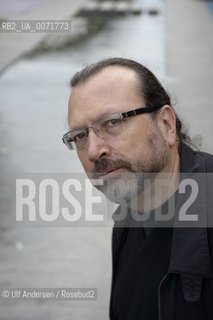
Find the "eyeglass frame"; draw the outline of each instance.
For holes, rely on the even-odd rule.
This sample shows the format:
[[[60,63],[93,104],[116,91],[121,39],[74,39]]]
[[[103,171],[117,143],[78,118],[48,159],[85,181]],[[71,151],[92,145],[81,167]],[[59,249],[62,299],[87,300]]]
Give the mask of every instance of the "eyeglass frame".
[[[94,132],[98,135],[93,126],[95,122],[99,121],[103,118],[114,114],[119,114],[121,117],[121,119],[125,119],[130,117],[148,113],[157,112],[163,105],[159,106],[144,107],[135,109],[134,109],[124,112],[118,112],[112,113],[94,121],[91,125],[91,126],[84,128],[81,129],[84,130],[85,130],[87,134],[87,138],[89,134],[89,130],[88,129],[92,128]],[[73,129],[75,130],[71,130],[65,133],[62,138],[63,143],[66,145],[69,150],[75,150],[77,149],[79,150],[76,145],[76,149],[70,143],[69,147],[65,140],[65,136],[70,133],[74,131],[81,130],[79,129]],[[71,143],[75,143],[73,139],[71,142]],[[83,147],[84,148],[80,148],[81,149],[85,148]]]

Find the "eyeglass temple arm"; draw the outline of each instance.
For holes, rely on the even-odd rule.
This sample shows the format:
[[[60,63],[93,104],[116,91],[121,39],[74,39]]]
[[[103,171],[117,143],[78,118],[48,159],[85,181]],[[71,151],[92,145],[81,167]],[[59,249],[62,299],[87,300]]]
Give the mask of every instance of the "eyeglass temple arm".
[[[126,118],[137,115],[146,113],[150,113],[156,111],[160,108],[162,107],[160,106],[156,107],[146,107],[138,109],[127,111],[129,112],[122,112],[121,114],[122,118]]]

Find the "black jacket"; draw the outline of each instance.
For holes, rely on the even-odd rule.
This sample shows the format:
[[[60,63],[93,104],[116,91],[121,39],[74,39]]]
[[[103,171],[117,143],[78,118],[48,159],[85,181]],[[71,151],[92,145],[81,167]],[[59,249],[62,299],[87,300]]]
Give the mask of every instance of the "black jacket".
[[[187,146],[183,144],[180,151],[181,159],[180,170],[183,174],[183,178],[187,178],[187,173],[191,179],[191,174],[203,173],[199,177],[199,192],[195,204],[188,209],[188,214],[198,213],[201,223],[200,227],[178,227],[173,229],[172,241],[169,267],[167,273],[159,284],[157,302],[159,319],[166,320],[213,320],[213,228],[210,227],[213,225],[213,197],[212,186],[213,156],[206,153],[196,152]],[[117,268],[119,261],[119,255],[125,242],[126,232],[127,228],[115,224],[112,235],[112,260],[113,266],[110,311],[110,320],[118,320],[113,316],[112,303],[112,297],[116,275]]]

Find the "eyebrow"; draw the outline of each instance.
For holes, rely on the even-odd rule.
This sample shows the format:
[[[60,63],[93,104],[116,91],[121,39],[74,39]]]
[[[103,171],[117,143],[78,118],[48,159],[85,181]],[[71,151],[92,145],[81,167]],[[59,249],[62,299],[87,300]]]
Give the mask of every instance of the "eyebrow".
[[[117,111],[113,112],[105,112],[101,113],[97,119],[91,122],[91,125],[95,122],[108,115],[120,113],[122,113]],[[72,127],[68,127],[69,132],[70,131],[77,130],[82,130],[88,127],[89,126],[74,126],[71,128]]]

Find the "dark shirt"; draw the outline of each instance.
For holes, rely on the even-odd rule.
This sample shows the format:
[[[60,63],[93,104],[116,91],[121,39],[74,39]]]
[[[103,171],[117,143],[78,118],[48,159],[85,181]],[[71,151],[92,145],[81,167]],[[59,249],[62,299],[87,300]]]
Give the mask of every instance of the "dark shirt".
[[[158,287],[162,278],[164,277],[168,269],[170,254],[172,230],[171,228],[155,228],[147,238],[145,238],[144,228],[128,228],[128,233],[126,242],[120,255],[117,273],[112,299],[112,304],[114,317],[113,320],[158,320],[158,312],[157,308],[158,304]]]
[[[159,223],[153,220],[153,211],[150,215],[151,219],[142,224],[138,224],[138,227],[127,227],[127,233],[125,241],[119,255],[118,266],[115,279],[114,288],[112,295],[112,300],[113,320],[158,320],[158,288],[162,278],[166,275],[169,265],[172,236],[172,227],[159,227]],[[167,203],[161,207],[164,214],[168,208]]]

